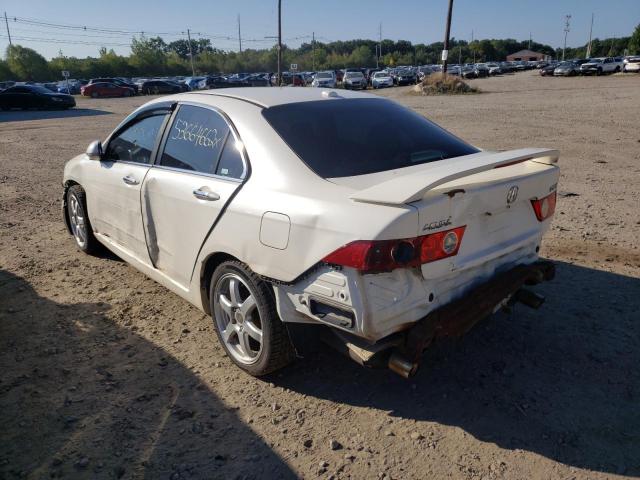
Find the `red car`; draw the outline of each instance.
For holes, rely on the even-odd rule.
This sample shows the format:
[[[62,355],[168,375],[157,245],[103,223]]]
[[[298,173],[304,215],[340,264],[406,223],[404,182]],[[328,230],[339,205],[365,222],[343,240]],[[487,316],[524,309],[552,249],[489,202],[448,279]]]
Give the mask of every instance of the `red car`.
[[[84,96],[89,96],[93,98],[104,97],[128,97],[134,95],[135,92],[131,88],[105,82],[99,82],[97,83],[89,84],[81,87],[81,94]]]

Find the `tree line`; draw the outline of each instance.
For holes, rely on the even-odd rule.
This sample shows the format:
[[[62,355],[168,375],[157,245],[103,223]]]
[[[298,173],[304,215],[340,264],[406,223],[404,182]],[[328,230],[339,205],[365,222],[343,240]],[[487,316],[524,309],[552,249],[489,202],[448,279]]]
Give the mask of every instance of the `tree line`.
[[[65,56],[62,52],[48,61],[35,50],[18,45],[8,46],[5,59],[0,60],[0,80],[43,81],[60,78],[62,69],[69,71],[74,78],[88,78],[106,76],[166,76],[191,74],[190,51],[193,55],[193,63],[196,74],[242,72],[273,72],[277,70],[277,48],[259,49],[246,49],[241,52],[225,51],[215,48],[208,39],[191,39],[191,49],[187,40],[179,40],[167,43],[160,37],[148,38],[143,36],[132,39],[130,55],[121,55],[102,47],[97,57],[78,58]],[[396,41],[385,39],[379,44],[375,40],[357,40],[304,43],[298,48],[283,47],[283,68],[287,70],[289,64],[296,63],[301,71],[362,67],[435,64],[439,62],[444,43],[416,44],[403,40]],[[523,49],[530,49],[555,58],[562,58],[562,49],[539,43],[512,39],[487,39],[470,41],[451,39],[449,61],[466,63],[504,60],[506,56]],[[640,54],[640,24],[631,37],[592,40],[591,56],[614,56],[626,54]],[[565,58],[584,58],[587,50],[587,44],[581,47],[566,49]],[[382,54],[376,59],[378,44]]]

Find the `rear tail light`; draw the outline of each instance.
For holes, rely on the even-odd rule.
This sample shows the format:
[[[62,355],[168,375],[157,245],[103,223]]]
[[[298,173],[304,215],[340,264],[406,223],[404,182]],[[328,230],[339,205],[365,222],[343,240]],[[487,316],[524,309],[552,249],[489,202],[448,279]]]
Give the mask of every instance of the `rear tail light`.
[[[420,265],[457,255],[466,226],[462,226],[450,230],[408,239],[373,241],[354,241],[340,248],[327,256],[322,260],[326,263],[354,268],[363,273],[377,273],[389,271],[397,268],[416,267]]]
[[[556,197],[557,199],[556,191],[547,196],[541,199],[531,200],[532,205],[536,216],[538,220],[542,222],[550,217],[554,215],[556,204]]]

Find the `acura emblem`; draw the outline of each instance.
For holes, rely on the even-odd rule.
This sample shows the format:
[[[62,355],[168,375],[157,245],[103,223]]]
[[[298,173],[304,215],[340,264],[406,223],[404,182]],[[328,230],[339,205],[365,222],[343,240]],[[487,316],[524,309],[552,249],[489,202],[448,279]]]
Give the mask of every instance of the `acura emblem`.
[[[507,204],[511,204],[515,202],[517,198],[518,194],[518,186],[513,186],[508,190],[507,197]]]

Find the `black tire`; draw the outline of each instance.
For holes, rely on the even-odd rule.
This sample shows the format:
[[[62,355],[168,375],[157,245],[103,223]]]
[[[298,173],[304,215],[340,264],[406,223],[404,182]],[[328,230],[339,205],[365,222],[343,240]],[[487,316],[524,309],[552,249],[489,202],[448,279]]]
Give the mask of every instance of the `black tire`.
[[[67,210],[69,221],[76,246],[82,251],[93,256],[102,250],[102,246],[94,236],[90,220],[87,213],[86,198],[86,193],[80,185],[73,185],[68,189],[66,198]],[[74,197],[77,201],[77,207],[84,220],[83,225],[84,225],[85,241],[81,242],[74,231],[73,222],[73,215],[72,208]]]
[[[273,290],[244,264],[236,260],[224,262],[217,267],[212,276],[209,292],[210,306],[215,330],[219,340],[229,358],[240,368],[253,376],[262,376],[283,368],[294,360],[295,353],[285,325],[279,317],[276,308]],[[248,288],[249,294],[253,296],[258,312],[262,334],[262,342],[260,350],[254,360],[250,363],[239,361],[224,340],[215,316],[217,311],[221,311],[221,307],[215,293],[218,284],[223,282],[228,275],[238,275]]]
[[[596,76],[598,76],[602,75],[602,69],[600,68],[598,68],[596,72]]]
[[[620,67],[618,66],[616,66],[615,71],[615,73],[619,73],[620,71]]]

